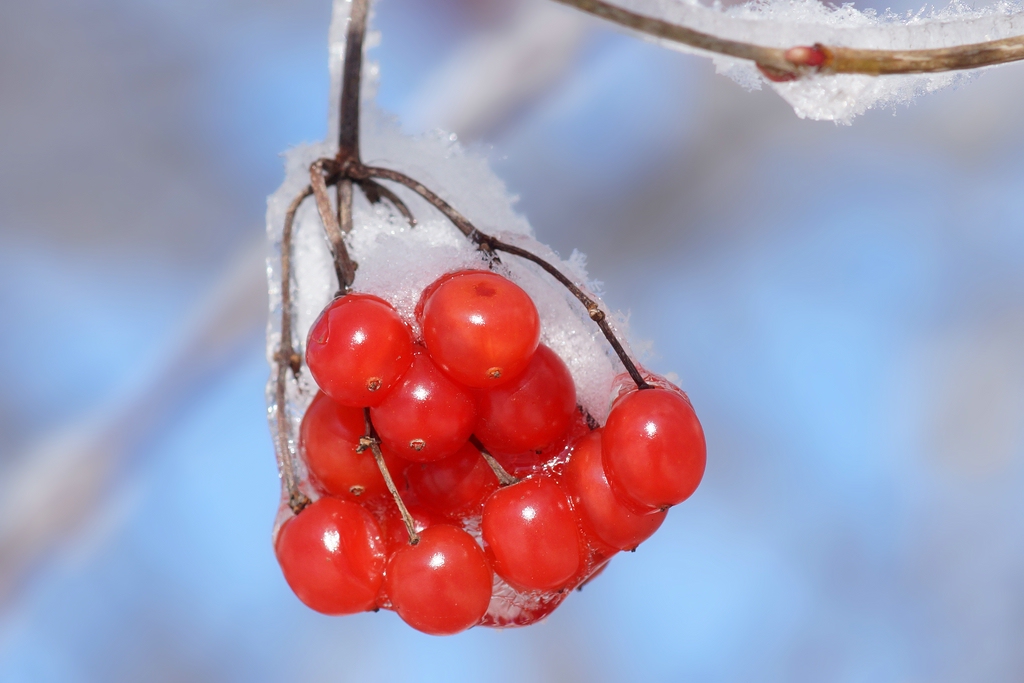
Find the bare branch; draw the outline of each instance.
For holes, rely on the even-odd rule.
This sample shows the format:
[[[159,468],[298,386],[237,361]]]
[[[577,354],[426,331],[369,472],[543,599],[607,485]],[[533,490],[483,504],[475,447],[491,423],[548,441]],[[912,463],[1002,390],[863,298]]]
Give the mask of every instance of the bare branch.
[[[367,21],[369,0],[353,0],[346,39],[346,50],[343,67],[343,79],[340,105],[339,148],[339,157],[350,156],[356,159],[360,159],[359,138],[359,117],[361,72],[363,45]]]
[[[758,64],[766,75],[774,80],[788,80],[813,73],[832,74],[838,73],[875,75],[929,73],[976,68],[1015,61],[1024,59],[1024,36],[944,48],[912,50],[869,50],[816,44],[812,47],[799,46],[788,49],[769,47],[726,39],[627,10],[602,0],[554,0],[611,22],[643,33],[707,51],[753,61]]]
[[[622,26],[650,35],[680,43],[699,49],[749,60],[780,70],[792,70],[794,66],[785,60],[785,49],[760,46],[721,38],[656,18],[639,14],[600,0],[555,0]]]
[[[857,73],[875,75],[910,73],[928,73],[975,68],[1016,61],[1024,59],[1024,35],[1010,38],[947,48],[918,50],[889,51],[817,46],[823,49],[830,57],[821,70],[833,73]]]

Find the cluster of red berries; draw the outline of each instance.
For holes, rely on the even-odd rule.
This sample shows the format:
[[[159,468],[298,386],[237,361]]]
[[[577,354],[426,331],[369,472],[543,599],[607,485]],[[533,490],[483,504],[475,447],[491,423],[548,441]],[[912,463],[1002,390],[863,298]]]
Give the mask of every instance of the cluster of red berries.
[[[321,497],[282,525],[276,543],[277,556],[290,587],[307,606],[326,614],[347,614],[379,608],[393,609],[412,627],[431,634],[452,634],[476,625],[505,626],[530,624],[554,610],[570,589],[593,577],[616,551],[634,549],[661,525],[668,509],[694,493],[705,468],[704,434],[686,396],[660,379],[653,388],[620,391],[603,429],[591,429],[578,405],[572,376],[560,357],[540,342],[539,312],[526,292],[506,278],[490,271],[463,271],[443,276],[424,291],[416,311],[420,340],[389,303],[372,295],[350,294],[333,300],[309,330],[306,363],[321,390],[303,416],[300,439],[309,475]],[[419,540],[414,545],[367,441],[367,409],[386,467],[414,521]],[[502,468],[519,480],[498,485]],[[478,446],[502,466],[492,468]]]

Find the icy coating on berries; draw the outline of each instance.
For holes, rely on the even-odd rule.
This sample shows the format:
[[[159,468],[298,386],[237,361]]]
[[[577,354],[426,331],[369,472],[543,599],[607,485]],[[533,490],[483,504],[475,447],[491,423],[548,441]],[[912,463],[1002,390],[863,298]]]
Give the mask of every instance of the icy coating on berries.
[[[541,256],[592,293],[595,287],[588,283],[582,255],[575,253],[566,261],[535,239],[527,220],[515,211],[513,198],[482,156],[461,148],[454,136],[441,133],[412,138],[401,133],[395,121],[364,103],[361,114],[361,149],[364,163],[389,167],[415,177],[447,200],[480,229]],[[390,302],[419,338],[414,310],[423,290],[442,274],[460,270],[489,268],[480,251],[435,209],[402,187],[394,187],[419,222],[412,228],[387,202],[372,206],[358,189],[354,192],[353,229],[347,240],[352,258],[358,263],[353,291],[376,295]],[[331,30],[331,107],[329,133],[326,142],[300,146],[286,153],[286,179],[268,200],[267,227],[271,251],[267,260],[270,309],[266,350],[273,372],[267,387],[268,415],[273,433],[278,410],[284,410],[290,426],[289,446],[296,457],[302,492],[314,501],[320,497],[305,470],[297,441],[302,417],[318,390],[304,362],[296,379],[288,370],[285,406],[276,405],[274,393],[281,322],[281,241],[285,212],[290,202],[309,182],[309,165],[316,159],[335,155],[340,75],[349,2],[336,0]],[[608,414],[613,381],[623,368],[581,304],[566,289],[536,266],[514,256],[504,256],[492,270],[514,281],[530,295],[541,318],[541,340],[566,363],[575,381],[578,403],[601,424]],[[292,255],[292,336],[295,352],[304,357],[307,331],[338,290],[331,257],[315,203],[310,199],[296,212]],[[558,594],[518,593],[497,577],[494,597],[484,625],[515,625],[529,622],[553,609],[573,586],[585,580],[591,572],[577,577]],[[377,66],[368,62],[364,68],[363,103],[372,102]],[[292,514],[283,496],[275,530]],[[465,528],[479,540],[478,517],[465,519]],[[624,341],[622,317],[611,315],[617,335]],[[371,32],[366,44],[375,42]],[[558,459],[558,452],[544,457]]]

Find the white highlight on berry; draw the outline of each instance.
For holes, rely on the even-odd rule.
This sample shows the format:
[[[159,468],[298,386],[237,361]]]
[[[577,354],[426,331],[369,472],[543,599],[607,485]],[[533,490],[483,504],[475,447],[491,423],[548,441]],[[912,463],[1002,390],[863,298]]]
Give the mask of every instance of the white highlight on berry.
[[[434,569],[438,569],[444,566],[446,562],[446,559],[444,554],[440,552],[435,552],[431,557],[428,563],[430,567]]]
[[[529,522],[533,521],[537,514],[535,507],[528,506],[523,509],[521,515],[523,519]]]
[[[322,541],[325,548],[332,553],[337,551],[340,545],[340,535],[338,531],[333,529],[325,531],[322,537]]]

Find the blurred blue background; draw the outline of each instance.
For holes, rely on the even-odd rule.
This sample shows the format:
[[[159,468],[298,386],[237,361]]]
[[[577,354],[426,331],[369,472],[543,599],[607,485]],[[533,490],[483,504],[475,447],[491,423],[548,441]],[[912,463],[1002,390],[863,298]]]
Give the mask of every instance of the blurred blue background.
[[[604,574],[539,626],[505,632],[477,629],[445,640],[417,634],[389,613],[327,619],[304,608],[286,589],[268,539],[279,488],[265,416],[261,246],[265,198],[282,180],[281,150],[326,134],[328,0],[36,0],[0,0],[0,374],[0,681],[774,681],[1020,681],[1024,675],[1024,115],[1024,67],[1010,65],[896,111],[872,111],[849,127],[800,120],[770,91],[748,93],[714,73],[710,61],[658,48],[539,0],[381,0],[373,26],[381,32],[379,104],[416,132],[442,125],[488,153],[541,238],[565,255],[579,247],[612,306],[629,312],[635,338],[651,342],[648,365],[678,375],[703,420],[710,448],[703,487],[635,554],[618,557]],[[466,68],[493,64],[482,81]]]

